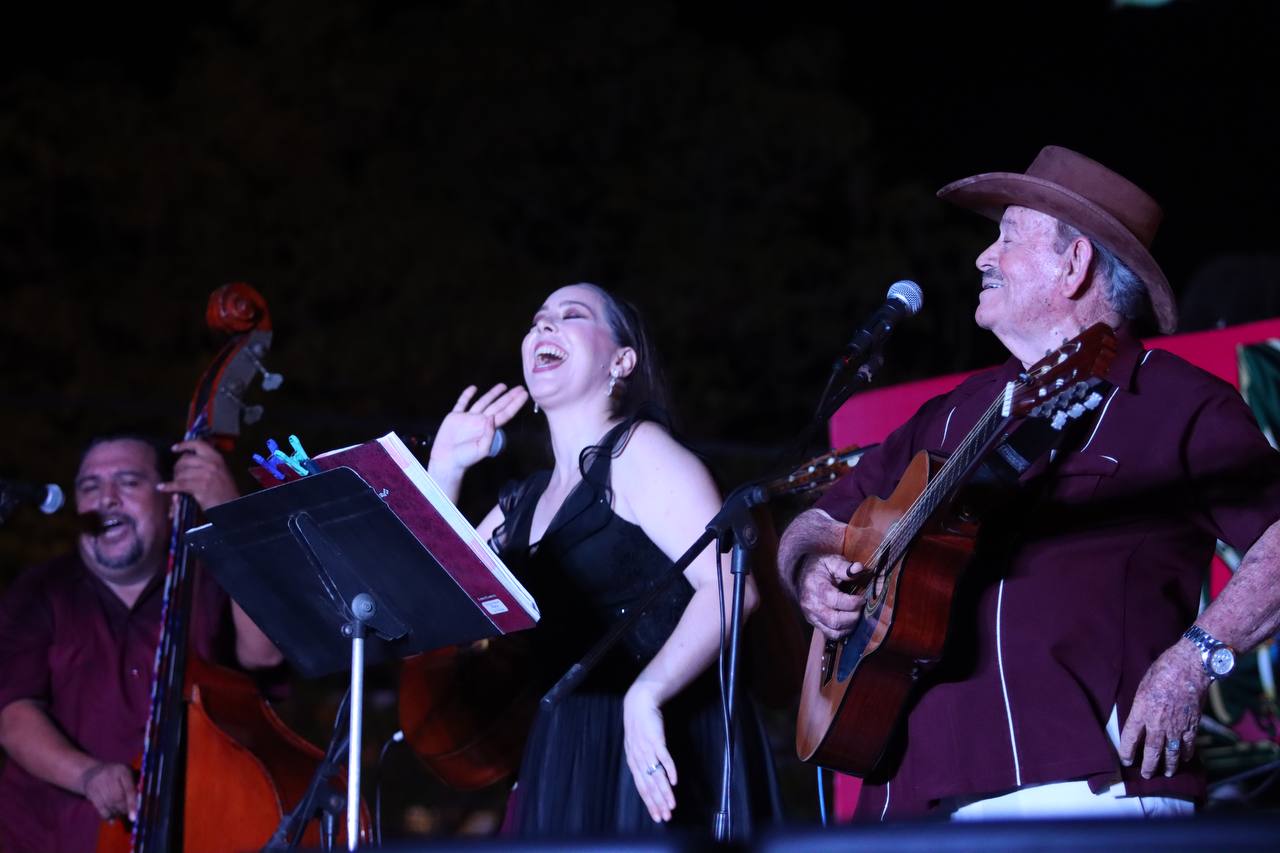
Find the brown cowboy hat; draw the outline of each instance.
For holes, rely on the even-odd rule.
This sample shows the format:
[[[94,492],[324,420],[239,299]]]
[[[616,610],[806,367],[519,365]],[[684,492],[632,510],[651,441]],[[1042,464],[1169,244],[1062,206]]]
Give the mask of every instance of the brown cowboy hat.
[[[1177,309],[1169,283],[1148,249],[1164,214],[1154,199],[1133,183],[1090,158],[1057,145],[1043,148],[1025,174],[1001,172],[979,174],[950,183],[937,192],[939,197],[998,221],[1007,205],[1021,205],[1054,216],[1102,243],[1144,282],[1161,332],[1172,333],[1177,326]]]

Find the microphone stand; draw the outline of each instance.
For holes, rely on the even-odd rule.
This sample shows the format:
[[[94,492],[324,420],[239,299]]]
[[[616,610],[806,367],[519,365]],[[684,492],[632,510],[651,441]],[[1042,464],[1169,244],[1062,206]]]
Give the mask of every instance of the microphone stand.
[[[850,375],[849,368],[853,363],[851,354],[847,353],[836,360],[813,417],[794,440],[789,456],[804,456],[806,447],[817,431],[829,421],[849,397],[871,384],[883,363],[882,344],[878,344],[868,351],[864,350],[858,354],[865,359]]]
[[[611,627],[607,633],[546,692],[540,702],[542,712],[547,712],[578,687],[628,631],[710,543],[716,540],[719,553],[732,552],[731,571],[734,580],[727,648],[728,661],[724,677],[723,698],[726,710],[726,740],[724,744],[719,811],[714,816],[713,832],[717,841],[729,841],[732,827],[731,800],[733,763],[734,722],[745,581],[750,571],[750,555],[760,536],[750,510],[768,502],[771,496],[768,489],[758,482],[750,482],[733,491],[696,541],[664,574],[638,606]],[[813,419],[800,435],[806,441],[854,392],[868,386],[883,363],[880,342],[865,350],[847,353],[838,359]],[[865,356],[865,360],[843,384],[835,386],[836,380],[847,371],[853,360]]]

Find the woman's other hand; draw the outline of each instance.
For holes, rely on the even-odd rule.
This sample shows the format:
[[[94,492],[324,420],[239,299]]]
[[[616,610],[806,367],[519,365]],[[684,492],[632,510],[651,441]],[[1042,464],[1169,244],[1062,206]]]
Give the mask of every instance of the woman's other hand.
[[[670,822],[676,803],[673,789],[677,781],[676,765],[667,749],[662,714],[655,696],[642,682],[636,682],[626,694],[623,705],[624,719],[624,748],[626,759],[637,789],[654,822]]]

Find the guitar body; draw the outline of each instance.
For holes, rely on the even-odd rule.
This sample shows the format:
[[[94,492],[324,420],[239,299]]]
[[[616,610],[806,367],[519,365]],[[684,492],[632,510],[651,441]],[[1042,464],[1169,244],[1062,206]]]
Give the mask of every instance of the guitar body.
[[[422,762],[442,781],[458,791],[476,791],[517,775],[525,742],[537,710],[541,693],[529,676],[533,661],[526,638],[515,635],[490,639],[465,647],[452,646],[409,657],[402,662],[399,693],[399,722],[407,742]]]
[[[897,725],[916,678],[940,659],[947,635],[952,599],[959,579],[972,554],[978,527],[975,523],[948,517],[945,508],[938,519],[930,520],[904,556],[867,589],[867,601],[862,618],[851,635],[833,644],[818,631],[813,632],[801,696],[796,742],[798,755],[804,760],[862,776],[874,769]],[[924,490],[942,462],[922,451],[914,458],[892,494],[885,500],[872,496],[862,502],[849,522],[844,541],[844,558],[870,567],[873,555],[891,526],[898,521]]]

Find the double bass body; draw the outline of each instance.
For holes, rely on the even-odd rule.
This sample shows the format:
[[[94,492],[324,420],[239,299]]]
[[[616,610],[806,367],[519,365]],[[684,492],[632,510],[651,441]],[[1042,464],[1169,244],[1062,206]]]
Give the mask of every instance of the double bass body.
[[[261,849],[275,832],[285,811],[301,800],[323,753],[290,729],[268,705],[249,676],[193,658],[187,666],[184,788],[180,808],[181,850],[187,853],[224,853],[228,851]],[[104,822],[97,849],[101,853],[128,853],[132,848],[130,827],[122,821]],[[318,841],[318,830],[313,825],[303,843],[314,846]]]

